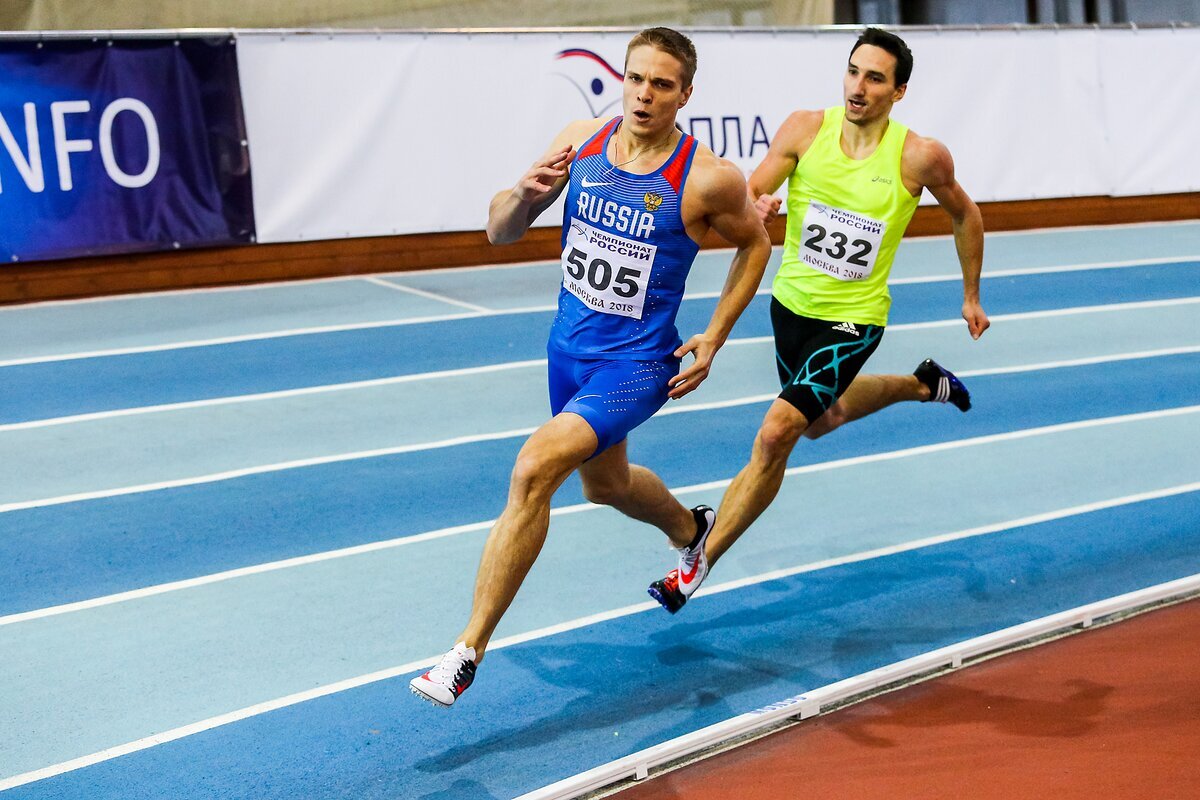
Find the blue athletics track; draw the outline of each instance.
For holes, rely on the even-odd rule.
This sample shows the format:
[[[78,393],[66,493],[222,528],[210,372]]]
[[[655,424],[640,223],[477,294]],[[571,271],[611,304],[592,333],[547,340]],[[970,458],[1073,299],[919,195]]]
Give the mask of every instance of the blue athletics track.
[[[472,689],[449,711],[413,699],[406,682],[447,650],[466,619],[481,546],[504,501],[512,459],[525,437],[546,419],[544,344],[559,277],[554,263],[423,272],[0,308],[0,792],[8,798],[512,798],[733,716],[912,656],[1067,609],[1200,573],[1200,223],[1026,232],[989,236],[982,298],[994,325],[978,343],[966,334],[953,241],[943,238],[906,241],[894,269],[892,322],[869,371],[907,373],[929,355],[963,375],[975,397],[971,413],[935,404],[902,404],[797,448],[778,499],[712,573],[703,591],[675,618],[646,598],[645,587],[674,564],[661,533],[585,502],[575,479],[557,493],[546,547],[500,628]],[[777,388],[766,306],[770,274],[699,391],[669,406],[630,437],[631,457],[657,471],[687,505],[720,503]],[[699,256],[679,320],[684,337],[704,327],[723,281],[729,252]]]

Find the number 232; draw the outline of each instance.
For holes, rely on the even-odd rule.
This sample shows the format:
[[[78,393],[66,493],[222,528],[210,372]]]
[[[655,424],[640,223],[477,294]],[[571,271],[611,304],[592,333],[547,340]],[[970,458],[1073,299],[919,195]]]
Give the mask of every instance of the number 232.
[[[833,259],[840,260],[846,256],[848,243],[860,249],[845,260],[848,264],[864,267],[870,266],[865,258],[872,250],[872,244],[866,240],[858,239],[850,242],[847,236],[837,230],[829,234],[821,225],[808,225],[806,229],[814,234],[803,242],[806,247],[817,252],[824,252]],[[836,245],[822,248],[820,244],[828,236]]]

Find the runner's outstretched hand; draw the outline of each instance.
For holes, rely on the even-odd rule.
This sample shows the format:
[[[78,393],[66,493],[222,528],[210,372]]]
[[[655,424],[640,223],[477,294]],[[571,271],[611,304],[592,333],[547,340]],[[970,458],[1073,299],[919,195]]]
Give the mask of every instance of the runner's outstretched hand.
[[[542,157],[531,166],[514,187],[514,193],[522,203],[534,203],[553,190],[557,182],[568,174],[568,167],[575,154],[573,145],[567,145]]]

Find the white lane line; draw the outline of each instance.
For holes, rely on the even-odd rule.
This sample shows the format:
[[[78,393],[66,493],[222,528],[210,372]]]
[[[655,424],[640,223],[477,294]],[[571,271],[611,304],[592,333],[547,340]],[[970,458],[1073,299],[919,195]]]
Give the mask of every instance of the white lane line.
[[[768,581],[784,578],[803,573],[886,556],[954,541],[1042,523],[1125,505],[1200,491],[1200,481],[1159,489],[1027,516],[1016,519],[923,538],[847,556],[833,558],[796,567],[776,570],[711,586],[703,586],[695,592],[696,596],[721,593]]]
[[[253,334],[247,334],[154,345],[138,346],[0,361],[0,368],[115,356],[151,353],[299,336],[386,328],[488,316],[480,312],[464,312],[460,313],[368,322],[293,329]],[[544,310],[553,310],[552,306],[516,309],[511,312],[491,312],[490,316],[506,313],[525,313]]]
[[[481,366],[412,374],[385,378],[301,388],[254,394],[113,410],[0,425],[0,433],[144,414],[168,412],[216,406],[282,399],[307,395],[364,389],[406,383],[449,378],[542,366],[546,365],[546,358]]]
[[[119,409],[12,423],[0,424],[0,432],[94,421],[147,413],[155,413],[284,398],[310,394],[350,390],[408,382],[436,379],[545,364],[545,358],[477,367],[438,371],[339,384],[332,384],[248,395],[232,396],[177,403]],[[994,315],[990,317],[992,322],[1032,319],[1095,313],[1118,312],[1200,303],[1200,296],[1193,297],[1068,308]],[[965,322],[960,318],[952,319],[890,325],[887,330],[892,332],[964,326]],[[752,345],[772,342],[772,336],[733,338],[726,342],[726,346]]]
[[[0,504],[0,513],[204,484],[299,468],[465,445],[481,442],[529,436],[537,427],[526,427],[506,431],[466,435],[440,440],[292,460],[164,481],[23,501]],[[1018,365],[957,372],[962,378],[1055,369],[1200,352],[1200,345]],[[773,401],[778,393],[765,393],[716,401],[665,406],[655,416],[721,409]],[[40,427],[35,423],[20,423],[25,427]],[[1,433],[10,426],[0,426]],[[522,362],[522,366],[530,366],[531,362]]]
[[[186,289],[176,289],[92,297],[39,301],[16,305],[0,306],[0,314],[36,308],[146,299],[185,295],[264,290],[298,285],[356,281],[365,279],[365,274],[317,278],[293,279],[226,286],[198,287]],[[1130,230],[1152,227],[1189,227],[1196,224],[1191,220],[1172,220],[1121,224],[1036,228],[988,232],[988,238],[1028,237],[1033,238],[1074,232]],[[557,267],[558,262],[552,259],[436,268],[421,270],[421,274],[448,274],[544,267]],[[952,234],[909,237],[906,242],[941,241],[953,240]],[[701,254],[719,254],[734,252],[735,247],[707,248]],[[1185,255],[1169,257],[1165,261],[1182,261],[1200,257]],[[1143,262],[1130,260],[1129,265],[1136,265]],[[377,275],[392,275],[398,273],[384,272]]]
[[[987,271],[981,278],[1000,278],[1046,274],[1066,273],[1084,271],[1115,269],[1187,262],[1199,262],[1200,254],[1179,257],[1159,258],[1088,263],[1086,264],[992,270]],[[889,285],[915,284],[961,280],[961,273],[949,273],[942,275],[900,277],[889,280]],[[1193,265],[1200,269],[1200,263]]]
[[[285,288],[295,285],[333,283],[357,281],[361,276],[351,275],[276,281],[268,282],[162,290],[147,292],[127,293],[65,299],[38,301],[13,305],[0,306],[0,315],[48,307],[86,305],[124,301],[136,302],[155,298],[199,294],[233,293]]]
[[[227,293],[285,288],[296,285],[360,281],[375,275],[351,275],[317,278],[293,279],[245,284],[177,289],[91,297],[38,301],[16,305],[0,306],[0,315],[36,308],[124,301],[197,294]],[[1077,232],[1121,230],[1154,227],[1187,227],[1196,224],[1191,221],[1160,221],[1150,222],[1015,230],[988,232],[988,238],[1031,237]],[[558,262],[550,259],[532,261],[421,269],[420,274],[458,274],[481,271],[494,271],[526,268],[557,267]],[[1134,266],[1146,263],[1166,263],[1196,259],[1200,256],[1182,254],[1178,256],[1142,260],[1134,259],[1120,263]],[[931,235],[908,238],[907,242],[950,241],[953,235]],[[704,249],[700,255],[722,254],[734,252],[734,247]],[[996,276],[1000,272],[990,272],[983,277]],[[398,273],[384,272],[377,275],[393,275]]]
[[[84,610],[253,575],[425,542],[469,532],[490,529],[494,519],[458,526],[250,566],[208,575],[0,617],[0,626]],[[1056,424],[848,458],[790,468],[785,473],[786,477],[906,458],[957,449],[1093,428],[1200,413],[1200,405],[1186,407]],[[705,483],[673,488],[669,491],[678,496],[728,487],[733,479],[723,479]],[[602,508],[589,503],[552,508],[550,516],[561,516]]]
[[[482,306],[448,297],[443,295],[393,282],[385,278],[374,276],[369,276],[363,279],[373,284],[394,290],[419,296],[484,314],[491,314],[494,310]]]
[[[1200,303],[1200,296],[1145,301],[1135,301],[1124,303],[1104,304],[991,315],[989,319],[993,321],[1006,321],[1047,318],[1088,314],[1170,307]],[[941,327],[965,325],[964,319],[958,318],[947,320],[924,323],[903,323],[887,326],[886,330],[891,331],[931,327]]]
[[[983,279],[1002,278],[1099,270],[1118,269],[1183,262],[1196,262],[1197,271],[1200,272],[1200,254],[1181,258],[1159,258],[1091,263],[1087,264],[993,270],[981,275]],[[906,276],[890,278],[888,282],[889,286],[960,281],[962,276],[960,272],[921,276]],[[718,297],[720,292],[709,292],[690,295],[693,299]],[[755,295],[764,295],[771,294],[771,288],[758,290]]]
[[[1180,298],[1087,306],[993,315],[989,317],[991,322],[1015,321],[1111,312],[1118,313],[1133,310],[1138,310],[1195,304],[1200,303],[1200,296]],[[965,326],[965,322],[960,318],[912,323],[903,323],[893,324],[886,327],[887,332],[892,332]],[[774,338],[770,335],[727,340],[726,345],[750,345],[772,342]]]
[[[381,279],[369,279],[373,282],[430,297],[470,309],[461,313],[290,329],[160,344],[1,360],[0,368],[115,356],[129,355],[232,344],[308,335],[323,334],[431,323],[481,317],[547,312],[558,308],[553,304],[538,305],[507,309],[488,309],[419,290],[388,283]],[[984,274],[983,278],[994,278],[1086,270],[1133,267],[1200,259],[1200,255],[1180,258],[1149,259],[994,271]],[[950,274],[892,279],[891,284],[910,284],[961,280],[961,274]],[[687,301],[716,298],[720,291],[686,293],[683,299]],[[771,294],[770,287],[755,292],[759,296]]]
[[[1191,227],[1196,225],[1196,220],[1160,220],[1142,222],[1111,224],[1099,224],[1075,226],[1043,227],[1014,230],[988,232],[987,237],[1017,237],[1028,236],[1032,238],[1047,234],[1068,234],[1074,232],[1135,230],[1156,227]],[[914,240],[927,239],[936,239],[953,240],[952,234],[925,237],[914,237]]]
[[[210,474],[111,489],[99,490],[36,500],[0,504],[0,513],[4,513],[98,499],[150,492],[218,482],[256,475],[333,463],[381,457],[530,435],[537,429],[531,427],[490,433],[462,436],[436,441],[308,458],[270,464],[247,467]]]
[[[286,707],[419,671],[437,663],[441,654],[329,684],[249,706],[80,757],[0,780],[0,791],[39,781]],[[864,561],[953,541],[989,534],[1121,506],[1188,493],[1200,490],[1200,483],[1190,483],[1071,507],[991,525],[972,528],[786,569],[769,572],[700,589],[696,596],[721,593],[785,577],[835,566]],[[490,644],[489,650],[501,649],[658,608],[658,603],[647,601],[499,639]]]
[[[39,499],[0,504],[0,513],[190,486],[306,467],[472,444],[480,442],[528,436],[536,430],[536,426],[497,432],[464,435],[446,439],[314,457],[246,467],[204,475]],[[1200,345],[1145,351],[957,372],[962,378],[1055,369],[1200,352]],[[665,406],[655,416],[721,409],[773,401],[779,393],[765,393],[716,401]],[[33,423],[20,423],[28,427],[38,427]],[[0,425],[0,433],[7,428]]]
[[[1196,353],[1200,352],[1200,345],[1194,345],[1123,353],[1079,358],[1012,366],[960,371],[955,374],[961,377],[1008,374],[1049,369],[1065,368],[1131,360],[1136,360]]]

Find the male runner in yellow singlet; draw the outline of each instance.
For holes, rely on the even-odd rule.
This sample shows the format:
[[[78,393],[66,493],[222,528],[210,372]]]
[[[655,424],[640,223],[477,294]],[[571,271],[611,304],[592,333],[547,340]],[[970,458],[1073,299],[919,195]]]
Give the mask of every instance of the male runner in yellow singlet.
[[[782,391],[768,411],[753,444],[750,462],[740,471],[725,494],[709,537],[680,552],[677,569],[651,585],[648,592],[674,614],[703,581],[708,569],[773,501],[781,486],[790,452],[802,435],[815,439],[850,421],[902,400],[951,402],[962,411],[970,409],[970,394],[956,377],[929,358],[911,375],[857,375],[883,335],[890,303],[887,282],[895,251],[925,188],[950,216],[965,289],[962,315],[976,340],[990,325],[978,299],[983,247],[981,212],[956,181],[951,153],[939,141],[921,137],[889,118],[893,105],[903,98],[914,59],[899,36],[868,27],[853,46],[844,78],[844,105],[816,111],[796,111],[786,119],[748,185],[764,223],[776,216],[781,202],[772,194],[788,179],[788,214],[783,262],[774,282],[771,311]]]

